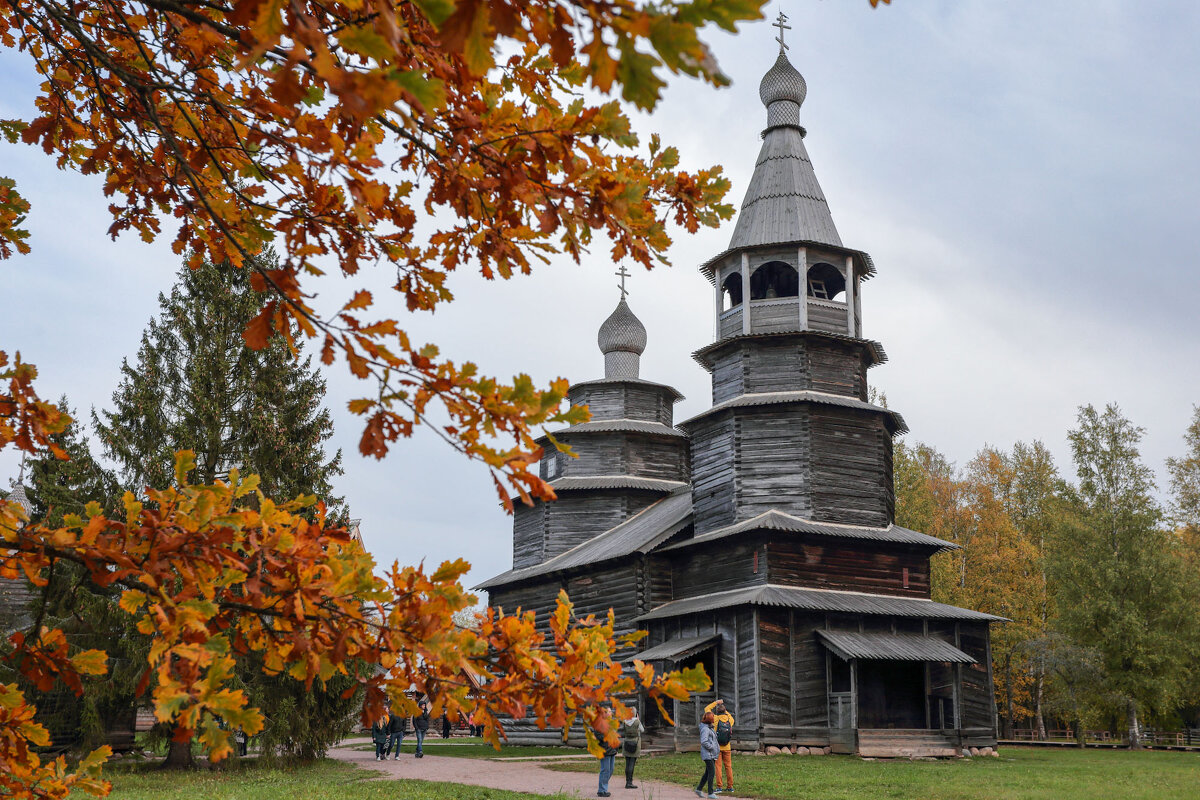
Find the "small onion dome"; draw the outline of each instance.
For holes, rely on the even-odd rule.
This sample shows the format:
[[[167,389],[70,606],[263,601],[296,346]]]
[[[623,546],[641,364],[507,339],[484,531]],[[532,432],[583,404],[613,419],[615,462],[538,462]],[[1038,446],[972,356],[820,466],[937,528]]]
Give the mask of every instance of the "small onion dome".
[[[647,335],[645,327],[633,313],[622,296],[617,307],[601,326],[598,335],[598,345],[605,358],[605,377],[609,379],[638,379],[640,370],[640,356],[646,347]]]
[[[601,326],[598,335],[598,344],[602,353],[606,354],[616,351],[624,351],[640,355],[645,349],[647,342],[647,333],[644,326],[631,310],[623,297],[617,307]]]
[[[776,62],[761,80],[759,90],[760,98],[763,104],[768,107],[773,103],[779,101],[789,101],[799,106],[804,102],[807,92],[806,82],[800,73],[790,62],[784,53],[780,52]]]

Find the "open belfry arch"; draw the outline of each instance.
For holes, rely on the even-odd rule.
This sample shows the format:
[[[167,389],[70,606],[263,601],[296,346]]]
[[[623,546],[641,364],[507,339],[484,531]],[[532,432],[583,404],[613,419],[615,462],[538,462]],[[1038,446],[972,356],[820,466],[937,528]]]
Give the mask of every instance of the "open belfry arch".
[[[580,614],[614,612],[619,631],[648,630],[638,657],[665,669],[702,663],[714,682],[713,690],[675,708],[675,726],[668,726],[652,703],[638,701],[653,742],[696,748],[698,715],[718,695],[736,716],[734,747],[748,750],[770,745],[829,746],[836,752],[870,755],[952,755],[966,746],[994,746],[996,728],[988,627],[997,617],[931,601],[930,556],[956,545],[894,524],[893,439],[908,430],[900,414],[869,402],[867,371],[887,358],[880,343],[862,337],[861,292],[876,270],[869,254],[843,246],[806,149],[800,115],[807,84],[786,56],[781,18],[780,53],[758,87],[768,117],[760,152],[728,248],[700,267],[714,289],[714,341],[692,354],[712,378],[712,407],[684,422],[674,422],[675,389],[639,376],[647,332],[622,296],[597,336],[605,365],[604,378],[573,384],[568,399],[591,407],[592,420],[554,433],[579,455],[567,458],[548,445],[540,470],[560,498],[515,511],[513,569],[482,583],[492,605],[536,610],[543,626],[560,589],[567,589]],[[516,720],[509,741],[555,743],[562,731],[541,731]]]

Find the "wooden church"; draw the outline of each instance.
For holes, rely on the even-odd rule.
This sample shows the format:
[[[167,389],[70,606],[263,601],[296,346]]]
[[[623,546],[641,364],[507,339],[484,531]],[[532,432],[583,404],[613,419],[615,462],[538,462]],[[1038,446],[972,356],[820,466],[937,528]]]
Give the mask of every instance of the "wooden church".
[[[676,726],[667,726],[652,701],[640,709],[653,741],[681,748],[696,748],[699,711],[719,695],[736,718],[734,745],[739,749],[800,745],[866,755],[953,755],[965,747],[995,745],[996,723],[989,646],[990,615],[931,601],[930,556],[956,545],[894,524],[893,438],[907,431],[902,416],[868,401],[867,371],[886,359],[882,346],[862,336],[860,291],[876,269],[867,253],[843,246],[806,150],[799,116],[807,85],[780,46],[780,56],[761,81],[758,93],[768,112],[762,147],[728,247],[700,267],[714,289],[715,341],[692,354],[712,378],[712,408],[677,424],[672,414],[679,392],[638,374],[647,331],[623,298],[598,332],[605,377],[573,384],[569,402],[589,406],[592,420],[554,433],[579,456],[566,457],[547,444],[540,475],[553,485],[559,500],[516,509],[512,569],[481,584],[494,607],[534,609],[543,620],[560,589],[566,589],[581,614],[614,611],[620,631],[648,630],[639,658],[663,669],[704,664],[714,689],[674,709]],[[552,742],[562,735],[517,722],[510,727],[510,742]]]

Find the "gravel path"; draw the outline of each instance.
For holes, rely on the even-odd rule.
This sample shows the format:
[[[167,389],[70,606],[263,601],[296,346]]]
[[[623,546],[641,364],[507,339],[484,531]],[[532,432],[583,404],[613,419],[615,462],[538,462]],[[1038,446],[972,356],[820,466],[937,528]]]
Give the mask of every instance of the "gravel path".
[[[400,760],[376,761],[373,752],[342,747],[330,750],[331,757],[377,771],[390,778],[405,778],[473,785],[526,793],[532,795],[552,795],[558,793],[581,797],[596,797],[598,768],[591,772],[561,772],[545,768],[538,762],[516,762],[485,759],[427,755],[418,760],[410,753],[403,753]],[[624,760],[618,757],[614,774],[609,787],[613,800],[694,800],[695,794],[690,789],[657,781],[643,781],[634,776],[638,789],[624,789]],[[697,756],[697,780],[704,767]]]

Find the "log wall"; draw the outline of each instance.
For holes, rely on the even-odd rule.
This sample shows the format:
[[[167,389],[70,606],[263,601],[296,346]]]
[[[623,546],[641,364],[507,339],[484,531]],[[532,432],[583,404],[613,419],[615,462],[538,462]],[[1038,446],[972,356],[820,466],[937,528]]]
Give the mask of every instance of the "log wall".
[[[671,582],[675,599],[699,596],[710,593],[756,585],[765,584],[769,575],[763,546],[756,541],[732,537],[707,545],[699,545],[673,559],[671,571]]]
[[[543,505],[545,517],[544,528],[543,560],[556,556],[614,527],[629,517],[643,510],[661,497],[662,493],[636,490],[587,490],[560,492],[558,500]]]
[[[703,419],[691,432],[692,496],[696,535],[731,524],[735,521],[734,480],[735,425],[731,413]]]
[[[593,420],[630,419],[662,423],[669,426],[673,425],[673,408],[675,399],[671,389],[655,384],[632,381],[616,381],[601,383],[587,383],[570,387],[568,397],[572,405],[587,405]]]
[[[794,538],[770,540],[766,546],[768,582],[775,584],[855,591],[928,598],[930,594],[928,553],[909,548],[875,542],[843,541],[812,537],[802,543]],[[905,584],[905,568],[908,572],[907,588]]]
[[[867,370],[869,362],[864,344],[799,334],[758,339],[742,339],[729,343],[708,355],[712,376],[712,397],[714,405],[742,394],[789,391],[812,390],[843,395],[866,401],[868,394]]]
[[[818,521],[884,527],[891,523],[894,515],[894,503],[892,461],[892,440],[880,415],[870,412],[837,407],[825,406],[810,409],[812,435],[811,474],[812,518]]]

